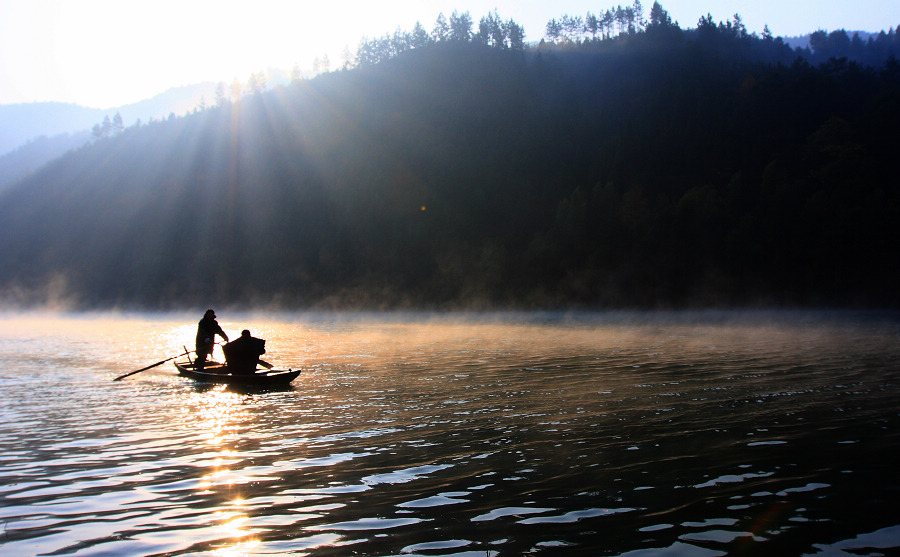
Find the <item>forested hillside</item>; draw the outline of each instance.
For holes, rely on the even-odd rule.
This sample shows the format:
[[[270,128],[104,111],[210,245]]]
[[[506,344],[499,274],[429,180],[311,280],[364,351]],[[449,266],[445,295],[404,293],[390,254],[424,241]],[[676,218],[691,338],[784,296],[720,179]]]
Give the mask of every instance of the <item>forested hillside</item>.
[[[53,137],[41,136],[30,141],[9,153],[0,155],[0,191],[13,184],[30,173],[35,171],[48,162],[71,150],[76,149],[86,144],[90,139],[90,132],[84,131],[80,133],[54,135]]]
[[[206,305],[369,308],[658,307],[776,305],[897,307],[897,244],[900,239],[900,186],[895,159],[900,147],[900,64],[891,57],[873,66],[835,58],[813,65],[774,37],[749,35],[737,24],[706,24],[684,31],[658,12],[648,25],[611,37],[559,41],[529,48],[472,40],[433,42],[375,59],[354,69],[327,74],[186,116],[129,129],[61,158],[0,195],[0,283],[6,301],[29,304],[63,296],[85,306],[174,307]]]

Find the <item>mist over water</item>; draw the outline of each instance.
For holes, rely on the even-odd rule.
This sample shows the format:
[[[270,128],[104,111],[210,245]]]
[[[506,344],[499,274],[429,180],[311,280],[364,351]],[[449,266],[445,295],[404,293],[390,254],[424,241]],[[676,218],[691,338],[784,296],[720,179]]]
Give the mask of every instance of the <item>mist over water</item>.
[[[230,338],[246,328],[267,340],[268,362],[305,370],[288,391],[240,393],[180,380],[169,363],[114,383],[111,378],[190,349],[199,315],[3,316],[0,320],[0,550],[3,555],[544,555],[726,555],[829,555],[893,553],[900,547],[900,512],[896,511],[900,385],[900,322],[894,314],[644,314],[451,316],[403,315],[279,315],[276,319],[218,313]]]

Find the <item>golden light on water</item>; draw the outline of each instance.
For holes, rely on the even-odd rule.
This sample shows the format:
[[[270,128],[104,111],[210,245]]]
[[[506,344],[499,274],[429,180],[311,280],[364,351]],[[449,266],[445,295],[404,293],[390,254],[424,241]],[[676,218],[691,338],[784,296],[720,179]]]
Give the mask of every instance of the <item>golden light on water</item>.
[[[207,444],[221,447],[220,456],[225,459],[236,456],[233,448],[229,446],[221,446],[228,441],[236,439],[239,434],[240,424],[249,419],[246,409],[246,395],[227,391],[227,385],[215,385],[198,391],[194,390],[188,391],[182,407],[182,413],[189,421],[184,424],[198,432],[205,439]]]
[[[222,521],[221,526],[226,536],[234,538],[244,537],[245,533],[242,529],[248,524],[249,518],[245,515],[237,515],[230,513],[221,513],[224,515],[218,519]]]
[[[468,554],[505,552],[508,544],[478,532],[515,530],[529,548],[554,540],[569,544],[608,543],[602,531],[607,520],[621,521],[642,540],[622,542],[621,551],[679,544],[751,551],[822,520],[846,519],[846,493],[862,492],[871,503],[894,478],[870,457],[889,449],[897,402],[897,321],[825,322],[818,312],[800,320],[778,314],[779,321],[681,323],[676,320],[570,323],[419,320],[299,317],[275,323],[253,315],[231,314],[223,325],[229,334],[245,326],[268,340],[274,364],[304,368],[290,391],[242,394],[178,377],[171,362],[115,383],[112,377],[176,354],[171,350],[194,340],[194,315],[111,318],[0,319],[0,355],[3,361],[7,446],[4,465],[11,476],[34,479],[9,486],[7,514],[29,499],[47,512],[21,515],[5,526],[4,555],[70,553],[103,545],[109,554],[135,555],[143,551],[224,556],[356,551],[392,546],[434,553],[468,543]],[[844,540],[827,547],[837,552],[875,529],[867,518]],[[472,519],[473,540],[461,539],[458,519]],[[539,511],[528,517],[508,514],[525,502]],[[820,530],[804,536],[809,544],[822,542]],[[15,535],[49,529],[43,536]]]
[[[214,550],[211,555],[218,557],[237,557],[247,555],[249,551],[250,551],[262,544],[260,540],[252,539],[254,540],[250,540],[239,542],[231,547]]]
[[[246,555],[248,550],[255,548],[261,543],[259,539],[255,538],[242,539],[250,535],[250,533],[247,529],[250,520],[248,516],[233,512],[226,512],[220,511],[213,514],[214,519],[220,522],[219,531],[224,538],[239,539],[232,545],[214,550],[212,554],[218,556],[226,557]]]
[[[188,391],[183,403],[184,426],[197,432],[201,446],[201,454],[206,454],[206,472],[197,483],[197,489],[206,496],[219,500],[218,509],[210,515],[218,543],[227,542],[226,546],[211,550],[212,555],[226,557],[246,555],[262,543],[254,535],[247,509],[252,506],[238,491],[243,482],[231,467],[240,460],[240,453],[231,445],[240,438],[241,423],[249,418],[246,411],[246,396],[236,393],[228,392],[223,384],[209,389]]]
[[[201,480],[200,486],[207,490],[210,488],[220,485],[228,485],[233,484],[233,481],[228,478],[230,470],[226,469],[221,470],[217,470],[202,477]]]

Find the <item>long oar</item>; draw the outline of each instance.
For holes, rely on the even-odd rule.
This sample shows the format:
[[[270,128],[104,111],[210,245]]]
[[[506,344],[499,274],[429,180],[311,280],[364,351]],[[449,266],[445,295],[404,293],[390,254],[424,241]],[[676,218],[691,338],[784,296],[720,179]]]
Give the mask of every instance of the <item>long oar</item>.
[[[271,364],[261,359],[257,361],[261,366],[269,370],[273,369],[274,366]]]
[[[145,367],[128,373],[115,378],[114,381],[117,381],[138,373],[158,366],[181,356],[187,355],[191,353],[191,351],[186,351],[185,353],[174,356]]]

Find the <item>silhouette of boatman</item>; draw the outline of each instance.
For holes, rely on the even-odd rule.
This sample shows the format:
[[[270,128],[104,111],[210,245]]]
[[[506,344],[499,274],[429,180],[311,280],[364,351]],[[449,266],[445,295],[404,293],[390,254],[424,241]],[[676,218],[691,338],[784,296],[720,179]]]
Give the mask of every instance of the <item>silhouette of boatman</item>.
[[[241,332],[241,337],[227,344],[223,347],[229,372],[233,374],[251,374],[255,373],[261,355],[265,353],[265,340],[254,337],[252,337],[250,331],[245,329]]]
[[[212,352],[215,344],[214,341],[215,335],[221,336],[225,342],[229,342],[227,336],[217,322],[214,310],[208,309],[198,324],[198,328],[195,342],[196,352],[196,369],[203,369],[207,358]]]

